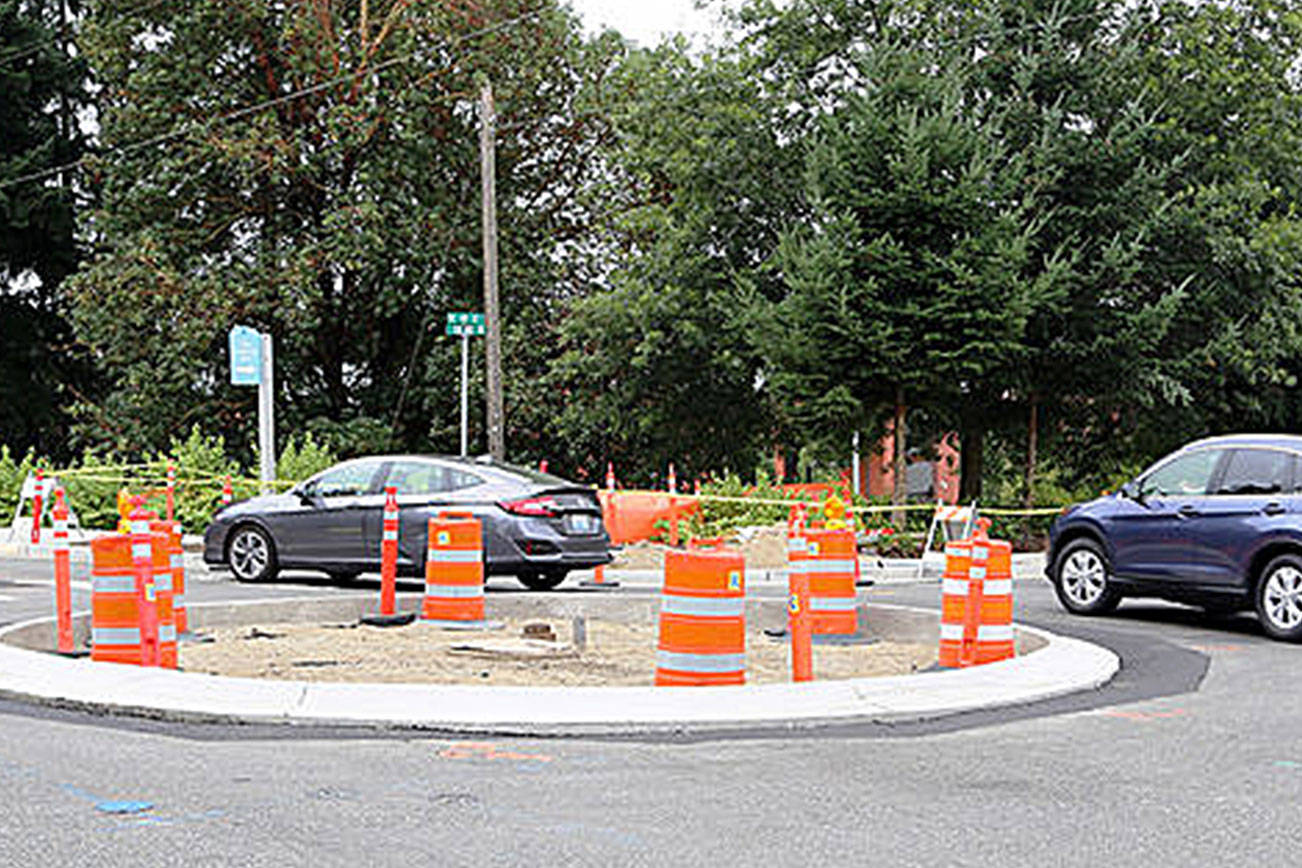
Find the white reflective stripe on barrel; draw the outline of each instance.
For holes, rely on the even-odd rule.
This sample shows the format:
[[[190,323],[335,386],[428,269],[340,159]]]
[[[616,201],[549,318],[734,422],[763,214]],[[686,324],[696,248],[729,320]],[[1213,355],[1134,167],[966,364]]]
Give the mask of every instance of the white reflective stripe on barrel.
[[[131,534],[149,536],[151,531],[148,520],[134,520],[130,522]]]
[[[183,556],[179,553],[172,553],[170,556],[170,567],[174,570],[183,568]]]
[[[425,595],[430,597],[451,598],[473,598],[483,596],[483,585],[442,585],[426,583],[425,588]]]
[[[979,560],[983,561],[988,560],[989,554],[988,548],[983,546],[974,546],[972,549],[972,556],[973,560]]]
[[[745,654],[707,654],[674,652],[657,650],[657,664],[658,668],[680,671],[715,673],[733,672],[745,670]]]
[[[817,596],[810,598],[810,611],[853,611],[856,607],[856,601],[854,597],[824,597]]]
[[[133,560],[141,560],[150,561],[152,554],[150,543],[133,543],[131,548]]]
[[[944,641],[962,641],[964,634],[964,624],[941,623],[940,638]]]
[[[475,563],[482,561],[482,552],[478,550],[457,550],[429,549],[427,553],[427,560],[446,563]]]
[[[942,585],[942,594],[952,596],[966,596],[968,593],[968,583],[966,579],[944,578]]]
[[[92,644],[97,645],[127,645],[140,644],[140,632],[138,628],[116,628],[92,627]]]
[[[1013,629],[1011,625],[982,625],[978,627],[977,641],[1008,641],[1013,639]]]
[[[384,529],[382,537],[382,541],[397,541],[398,537],[398,531],[395,529]]]
[[[173,586],[171,573],[168,571],[160,571],[154,574],[153,580],[156,590],[166,593],[171,592]]]
[[[93,575],[92,580],[93,593],[134,593],[136,588],[135,577],[131,575],[123,576],[105,576]]]
[[[796,537],[792,538],[788,538],[787,549],[788,552],[806,552],[808,548],[806,539],[802,537]]]
[[[707,617],[739,617],[744,613],[744,597],[710,598],[663,594],[661,598],[661,613],[666,614]]]
[[[999,596],[1006,596],[1012,594],[1012,584],[1011,579],[987,579],[984,584],[983,591],[984,595],[988,597]]]
[[[987,574],[987,567],[975,563],[970,567],[969,578],[973,580],[979,579],[984,580]]]
[[[967,546],[962,547],[958,546],[946,546],[944,552],[947,557],[962,557],[970,554],[970,550]]]
[[[804,571],[811,574],[829,574],[854,573],[856,563],[852,560],[813,560],[805,563],[803,567]]]
[[[177,635],[175,625],[164,624],[159,626],[159,640],[162,642],[172,642],[176,641]]]

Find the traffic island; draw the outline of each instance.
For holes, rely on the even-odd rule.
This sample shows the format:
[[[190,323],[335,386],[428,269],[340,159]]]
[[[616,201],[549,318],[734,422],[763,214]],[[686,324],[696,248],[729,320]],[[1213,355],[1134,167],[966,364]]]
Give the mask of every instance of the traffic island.
[[[642,671],[642,684],[504,683],[508,668],[481,647],[473,665],[491,674],[480,682],[420,683],[393,668],[401,683],[387,683],[373,672],[366,682],[332,681],[341,643],[293,652],[304,665],[282,667],[275,677],[238,677],[190,672],[214,645],[183,649],[182,672],[68,659],[49,653],[53,628],[48,618],[9,627],[0,634],[0,696],[100,713],[194,722],[263,723],[497,734],[640,734],[756,730],[864,722],[909,722],[980,709],[1023,704],[1102,686],[1119,668],[1117,656],[1096,645],[1023,626],[1016,628],[1020,656],[1012,660],[961,670],[865,677],[821,678],[805,684],[767,682],[760,664],[743,687],[648,687],[651,665]],[[652,659],[652,632],[659,606],[655,597],[559,594],[522,596],[495,602],[494,615],[513,627],[471,642],[465,633],[446,635],[446,642],[472,646],[522,637],[525,623],[551,622],[557,639],[573,643],[572,626],[581,618],[590,648],[609,640],[603,630],[645,639],[647,660]],[[370,595],[191,605],[192,626],[246,645],[277,643],[290,628],[322,631],[322,624],[352,624],[374,602]],[[937,612],[881,605],[867,606],[869,628],[879,641],[870,645],[817,650],[823,657],[833,652],[859,654],[893,646],[936,647],[939,631]],[[760,632],[786,620],[782,601],[746,599],[747,622]],[[415,626],[395,629],[336,628],[333,633],[390,637],[410,633],[428,653],[432,639]],[[785,647],[761,638],[748,642],[748,667],[751,653],[786,655]],[[567,669],[560,657],[528,663],[525,670]],[[420,598],[399,599],[400,609],[414,611]],[[911,668],[919,661],[905,653],[901,659]],[[74,625],[84,636],[85,616]]]

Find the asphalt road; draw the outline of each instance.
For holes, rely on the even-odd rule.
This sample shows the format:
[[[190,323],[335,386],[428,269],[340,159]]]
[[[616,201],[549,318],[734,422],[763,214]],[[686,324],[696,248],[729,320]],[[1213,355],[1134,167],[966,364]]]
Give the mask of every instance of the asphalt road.
[[[1216,619],[1166,604],[1128,603],[1108,619],[1080,620],[1061,616],[1045,583],[1022,580],[1016,587],[1020,620],[1093,639],[1117,650],[1125,663],[1115,683],[1093,694],[1007,711],[893,729],[854,727],[828,732],[780,732],[691,740],[503,740],[468,743],[440,737],[344,737],[338,733],[267,728],[201,727],[102,719],[0,702],[0,865],[444,865],[455,866],[840,864],[1000,866],[1294,864],[1302,841],[1296,807],[1302,797],[1302,704],[1291,673],[1302,649],[1267,641],[1250,618]],[[50,604],[47,585],[44,565],[0,561],[0,623],[39,613]],[[868,592],[878,602],[935,605],[939,590],[933,585],[891,585]],[[192,585],[196,598],[248,593],[225,582],[209,580]],[[270,593],[339,592],[305,577]]]

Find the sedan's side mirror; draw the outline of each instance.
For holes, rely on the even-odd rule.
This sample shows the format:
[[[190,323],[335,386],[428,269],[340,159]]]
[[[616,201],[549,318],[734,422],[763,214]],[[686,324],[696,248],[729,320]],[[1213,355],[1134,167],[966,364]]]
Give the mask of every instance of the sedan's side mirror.
[[[1142,503],[1144,498],[1141,486],[1136,481],[1131,481],[1121,487],[1120,494],[1137,502]]]
[[[318,500],[314,486],[308,485],[297,487],[292,491],[298,498],[301,504],[305,506],[313,506]]]

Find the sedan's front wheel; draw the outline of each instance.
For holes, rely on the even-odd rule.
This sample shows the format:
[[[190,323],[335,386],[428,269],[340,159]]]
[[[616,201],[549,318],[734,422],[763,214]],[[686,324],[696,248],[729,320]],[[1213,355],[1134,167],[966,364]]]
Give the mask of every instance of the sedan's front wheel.
[[[1302,559],[1295,555],[1283,555],[1272,560],[1263,572],[1256,588],[1255,599],[1257,614],[1265,632],[1273,638],[1293,642],[1302,641]]]
[[[244,525],[237,528],[233,533],[229,544],[228,561],[237,580],[247,582],[265,581],[274,578],[278,571],[274,547],[270,538],[265,531],[255,525]]]
[[[1121,596],[1110,581],[1109,567],[1101,546],[1091,539],[1083,538],[1067,544],[1060,553],[1055,563],[1053,573],[1054,587],[1061,604],[1070,612],[1082,615],[1105,614],[1115,609],[1120,602]]]

